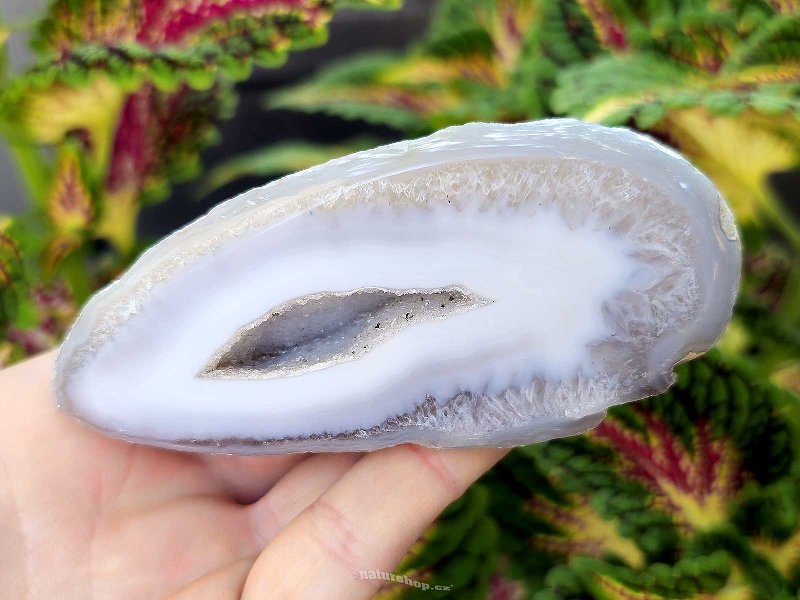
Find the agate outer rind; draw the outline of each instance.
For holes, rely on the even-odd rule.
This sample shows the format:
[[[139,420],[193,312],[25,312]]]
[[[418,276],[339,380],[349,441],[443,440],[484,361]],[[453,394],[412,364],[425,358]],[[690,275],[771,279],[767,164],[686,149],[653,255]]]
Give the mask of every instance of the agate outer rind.
[[[419,140],[401,142],[350,155],[283,178],[230,199],[146,251],[125,275],[91,298],[63,344],[56,363],[55,391],[59,406],[78,417],[87,420],[66,392],[70,376],[102,346],[113,339],[114,331],[141,308],[151,292],[160,283],[231,240],[261,229],[275,227],[316,206],[315,199],[374,180],[458,161],[500,160],[516,158],[586,160],[629,170],[658,187],[689,214],[697,278],[704,291],[694,319],[677,330],[664,332],[653,345],[646,371],[648,382],[645,394],[618,397],[611,404],[623,403],[665,390],[674,380],[672,367],[683,360],[703,353],[717,341],[730,317],[739,282],[741,249],[731,212],[712,183],[681,156],[648,137],[623,128],[609,128],[568,119],[553,119],[529,123],[511,124],[476,123],[445,129]],[[262,454],[308,451],[366,450],[404,442],[415,442],[437,447],[506,446],[523,444],[578,433],[597,424],[603,418],[604,410],[538,422],[520,430],[500,430],[469,436],[399,428],[372,432],[366,430],[285,440],[235,439],[153,439],[118,430],[106,430],[113,436],[160,446],[192,450]]]

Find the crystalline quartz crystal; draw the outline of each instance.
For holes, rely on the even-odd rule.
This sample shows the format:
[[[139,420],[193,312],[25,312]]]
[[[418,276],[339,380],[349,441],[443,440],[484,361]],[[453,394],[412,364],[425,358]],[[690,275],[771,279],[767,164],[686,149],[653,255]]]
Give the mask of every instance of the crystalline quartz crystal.
[[[566,119],[509,125],[475,123],[359,153],[292,175],[229,200],[152,248],[121,278],[90,300],[59,353],[55,386],[61,408],[115,437],[172,448],[237,453],[361,450],[408,442],[444,447],[517,445],[573,434],[598,424],[608,407],[658,393],[672,384],[674,364],[705,351],[717,340],[730,316],[739,278],[741,248],[729,210],[711,182],[675,153],[636,133]]]

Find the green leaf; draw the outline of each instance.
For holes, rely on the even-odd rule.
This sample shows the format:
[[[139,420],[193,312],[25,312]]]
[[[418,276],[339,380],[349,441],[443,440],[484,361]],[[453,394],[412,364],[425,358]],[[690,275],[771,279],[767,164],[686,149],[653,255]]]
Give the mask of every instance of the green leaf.
[[[564,70],[558,78],[558,85],[552,96],[552,106],[556,112],[578,116],[590,115],[604,105],[619,100],[635,102],[639,99],[649,99],[683,87],[691,74],[684,68],[650,53],[638,55],[605,57],[586,64],[578,64]]]
[[[651,103],[645,104],[637,110],[634,117],[637,128],[645,130],[652,128],[664,118],[667,112],[666,108],[661,102],[653,102]]]
[[[763,89],[752,94],[750,98],[750,105],[759,112],[766,115],[778,115],[783,113],[798,106],[798,99],[779,93],[774,90],[767,89]]]
[[[797,79],[800,74],[797,58],[800,53],[800,21],[796,13],[775,16],[761,19],[753,28],[752,33],[734,49],[723,69],[723,74],[743,74],[748,80],[767,81],[786,81],[791,78]]]
[[[735,116],[742,113],[746,106],[745,100],[742,95],[734,92],[725,91],[713,92],[704,96],[701,104],[715,114],[730,116]]]

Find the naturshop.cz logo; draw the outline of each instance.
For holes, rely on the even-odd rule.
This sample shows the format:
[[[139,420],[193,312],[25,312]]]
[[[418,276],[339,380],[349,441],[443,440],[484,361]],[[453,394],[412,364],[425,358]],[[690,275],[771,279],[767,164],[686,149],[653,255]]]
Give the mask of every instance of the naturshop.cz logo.
[[[395,582],[399,583],[422,590],[427,591],[432,589],[436,591],[452,591],[452,585],[431,585],[427,583],[412,579],[406,576],[377,570],[361,571],[355,571],[352,573],[353,579],[360,580],[381,580]]]

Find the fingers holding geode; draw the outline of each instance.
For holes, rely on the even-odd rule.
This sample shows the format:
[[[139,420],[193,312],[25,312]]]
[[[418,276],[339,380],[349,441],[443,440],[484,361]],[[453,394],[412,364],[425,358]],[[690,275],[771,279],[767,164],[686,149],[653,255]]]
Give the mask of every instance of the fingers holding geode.
[[[292,469],[268,492],[259,500],[247,508],[252,526],[253,553],[259,553],[285,527],[304,510],[315,501],[332,485],[337,482],[363,455],[356,453],[314,455],[304,460]]]
[[[308,456],[304,454],[294,454],[279,456],[248,456],[208,455],[201,458],[208,467],[212,475],[233,500],[242,504],[249,504],[259,499],[269,490],[287,473]]]
[[[163,600],[238,600],[241,596],[242,589],[254,559],[250,558],[242,558],[201,576],[166,596]]]
[[[267,591],[271,597],[292,598],[312,597],[323,589],[327,598],[370,598],[382,582],[362,580],[357,577],[359,571],[370,570],[391,571],[424,530],[447,505],[460,496],[469,485],[505,454],[504,449],[434,450],[414,445],[402,445],[367,455],[281,531],[258,558],[245,585],[242,598],[262,598]]]

